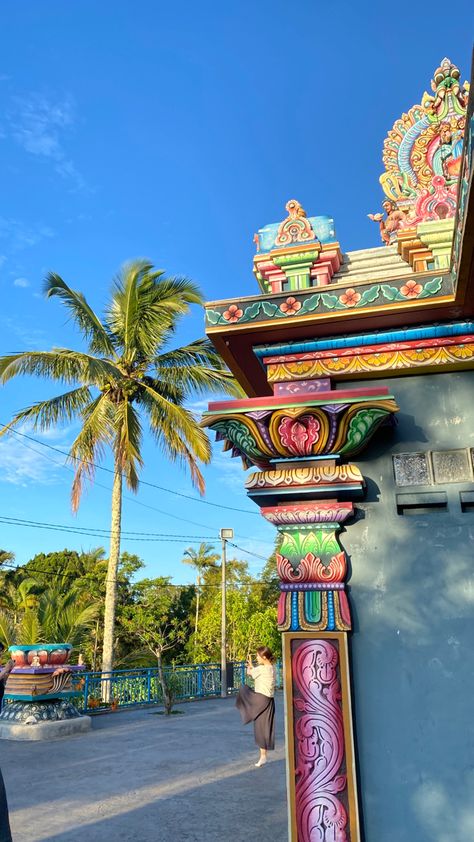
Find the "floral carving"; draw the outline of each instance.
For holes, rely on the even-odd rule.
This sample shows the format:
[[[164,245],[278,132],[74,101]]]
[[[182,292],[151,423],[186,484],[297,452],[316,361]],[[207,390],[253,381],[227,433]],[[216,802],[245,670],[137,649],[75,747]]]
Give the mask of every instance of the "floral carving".
[[[348,842],[349,837],[347,831],[348,817],[344,806],[337,794],[347,792],[347,776],[343,773],[345,756],[344,741],[344,730],[341,701],[341,688],[339,674],[339,654],[335,645],[327,640],[311,640],[300,644],[293,658],[293,677],[296,691],[293,704],[295,720],[295,755],[297,836],[300,842],[322,841]]]
[[[280,305],[280,310],[287,315],[293,315],[301,309],[301,303],[294,297],[288,297],[285,302]]]
[[[339,300],[342,305],[349,307],[354,307],[360,301],[361,297],[360,293],[356,292],[353,288],[349,288],[344,293],[339,296]]]
[[[224,319],[228,322],[231,323],[237,322],[243,315],[243,310],[236,305],[231,303],[226,311],[222,314]]]
[[[278,429],[282,444],[286,447],[291,454],[298,456],[310,455],[312,451],[312,447],[319,440],[320,423],[318,419],[311,415],[303,415],[296,419],[286,416],[281,420]]]
[[[417,298],[423,290],[423,286],[414,280],[408,280],[400,289],[400,293],[407,298]]]

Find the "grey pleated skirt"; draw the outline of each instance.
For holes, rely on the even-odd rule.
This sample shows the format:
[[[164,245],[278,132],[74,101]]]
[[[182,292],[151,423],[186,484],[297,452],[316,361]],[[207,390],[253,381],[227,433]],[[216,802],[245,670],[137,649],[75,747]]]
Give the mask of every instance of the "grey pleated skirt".
[[[256,692],[247,685],[243,685],[239,690],[236,701],[236,706],[239,710],[243,724],[247,724],[253,720],[254,728],[255,742],[259,748],[270,750],[274,750],[275,740],[275,729],[274,725],[275,709],[274,699]]]
[[[12,842],[12,838],[10,828],[6,796],[2,774],[0,769],[0,842]]]

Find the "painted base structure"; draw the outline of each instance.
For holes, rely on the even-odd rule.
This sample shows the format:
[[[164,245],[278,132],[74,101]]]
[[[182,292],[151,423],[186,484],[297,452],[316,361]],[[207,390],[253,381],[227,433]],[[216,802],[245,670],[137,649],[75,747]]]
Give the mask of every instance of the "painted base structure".
[[[39,741],[56,739],[86,733],[91,729],[91,717],[82,715],[76,717],[63,720],[49,721],[40,721],[34,724],[26,724],[22,722],[0,719],[0,739],[8,740],[27,741]]]
[[[0,715],[0,739],[41,740],[87,731],[90,727],[90,718],[82,716],[72,702],[73,697],[80,695],[80,691],[72,684],[77,674],[84,670],[84,665],[70,665],[68,662],[72,648],[70,644],[33,644],[29,645],[12,645],[10,650],[15,666],[8,676],[3,706]]]

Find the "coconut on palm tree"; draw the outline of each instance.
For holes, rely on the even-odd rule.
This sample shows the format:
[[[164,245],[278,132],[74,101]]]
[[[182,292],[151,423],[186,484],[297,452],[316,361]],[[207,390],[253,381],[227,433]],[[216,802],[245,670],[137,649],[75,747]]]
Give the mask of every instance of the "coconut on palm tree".
[[[211,451],[209,439],[186,404],[197,393],[222,392],[237,394],[238,387],[209,341],[201,338],[177,349],[168,349],[179,320],[193,304],[203,305],[202,293],[194,283],[184,278],[166,277],[145,261],[136,261],[123,267],[116,279],[102,320],[91,308],[82,294],[71,289],[59,275],[50,273],[45,282],[46,297],[59,297],[82,334],[87,349],[82,351],[60,348],[47,351],[25,351],[0,358],[0,383],[21,375],[35,375],[48,378],[72,387],[59,396],[40,401],[17,413],[1,434],[16,425],[30,421],[35,429],[46,430],[55,425],[80,420],[81,428],[70,449],[69,458],[75,469],[72,491],[72,508],[77,511],[85,480],[93,481],[96,466],[108,448],[112,451],[114,470],[112,497],[111,530],[104,617],[103,672],[112,670],[117,576],[120,548],[123,479],[131,490],[137,492],[142,461],[141,450],[144,422],[166,458],[188,467],[194,487],[204,493],[204,480],[198,464],[210,462]]]
[[[196,649],[199,617],[201,577],[206,568],[212,567],[216,566],[216,562],[220,557],[218,553],[213,552],[214,548],[212,544],[201,543],[197,550],[191,547],[184,551],[184,555],[182,562],[193,566],[196,571],[196,608],[194,638],[194,649]]]

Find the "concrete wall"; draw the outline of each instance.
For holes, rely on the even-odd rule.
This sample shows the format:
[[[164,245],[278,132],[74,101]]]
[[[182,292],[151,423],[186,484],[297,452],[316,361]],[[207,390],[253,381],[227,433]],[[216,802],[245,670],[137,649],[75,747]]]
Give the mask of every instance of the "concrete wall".
[[[351,560],[349,591],[355,627],[351,642],[355,715],[360,775],[360,786],[366,842],[462,842],[474,839],[474,747],[473,730],[474,688],[474,511],[462,514],[459,499],[460,489],[474,490],[474,483],[436,485],[428,490],[448,493],[448,510],[415,517],[397,514],[396,493],[424,491],[420,488],[398,488],[393,477],[392,453],[474,447],[474,372],[394,378],[379,382],[389,386],[401,409],[395,429],[381,429],[367,453],[355,460],[368,482],[367,500],[357,505],[357,522],[348,525],[340,537]]]

